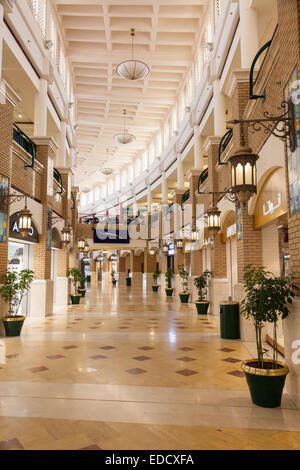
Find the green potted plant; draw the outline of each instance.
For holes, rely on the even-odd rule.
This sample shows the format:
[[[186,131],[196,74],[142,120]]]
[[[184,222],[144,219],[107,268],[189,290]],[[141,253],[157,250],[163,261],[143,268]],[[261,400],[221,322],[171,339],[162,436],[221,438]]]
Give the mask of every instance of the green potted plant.
[[[80,286],[77,290],[78,294],[81,294],[82,298],[84,298],[86,294],[86,289],[85,287],[86,279],[82,272],[81,273]]]
[[[168,297],[173,295],[174,288],[173,290],[172,285],[172,280],[174,276],[173,272],[171,268],[168,268],[166,273],[165,274],[165,279],[167,286],[165,290]]]
[[[69,270],[69,277],[70,275],[72,279],[72,283],[74,287],[74,293],[70,295],[72,304],[74,305],[78,305],[80,303],[80,299],[82,296],[83,295],[76,292],[78,292],[77,288],[77,284],[81,282],[82,278],[82,274],[80,270],[77,268],[74,267]]]
[[[11,272],[7,270],[4,277],[3,285],[0,290],[0,292],[3,298],[8,304],[9,308],[9,312],[7,316],[3,317],[2,321],[3,321],[6,334],[9,337],[13,337],[20,336],[25,319],[25,315],[18,315],[18,311],[23,297],[28,293],[34,278],[34,272],[30,270],[26,269],[19,272]]]
[[[152,288],[153,292],[158,292],[159,286],[157,282],[159,277],[160,277],[161,273],[159,270],[155,270],[155,271],[153,274],[154,285],[153,283]]]
[[[244,268],[245,293],[245,297],[242,303],[242,307],[241,312],[246,319],[252,320],[255,329],[256,339],[257,358],[246,360],[242,365],[242,370],[244,371],[253,403],[263,407],[272,408],[280,406],[283,390],[285,383],[286,377],[289,372],[287,365],[277,360],[277,348],[274,346],[273,359],[265,359],[265,355],[266,351],[263,347],[262,338],[262,330],[268,321],[273,324],[275,346],[277,342],[277,327],[279,318],[284,319],[288,317],[289,313],[289,309],[288,305],[292,303],[297,287],[293,284],[294,278],[293,274],[287,276],[283,278],[276,277],[263,267],[257,268],[249,265]]]
[[[114,272],[112,269],[111,274],[112,284],[115,285],[116,285],[117,282],[115,270]]]
[[[180,264],[179,266],[178,264],[178,273],[181,279],[182,283],[182,288],[183,290],[179,295],[181,302],[182,303],[188,303],[189,297],[190,297],[190,293],[188,290],[188,279],[189,275],[185,268],[185,266],[184,264]]]
[[[201,315],[207,315],[208,310],[209,306],[209,301],[207,300],[207,296],[208,280],[211,278],[212,274],[209,270],[204,271],[202,274],[194,279],[194,284],[198,292],[198,300],[195,302],[198,314]]]

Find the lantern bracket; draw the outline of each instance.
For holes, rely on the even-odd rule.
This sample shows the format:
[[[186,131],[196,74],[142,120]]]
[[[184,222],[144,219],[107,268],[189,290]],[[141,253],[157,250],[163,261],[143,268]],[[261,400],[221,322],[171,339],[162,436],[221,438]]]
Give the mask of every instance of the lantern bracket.
[[[24,197],[26,202],[27,200],[27,195],[14,193],[10,194],[8,193],[6,189],[2,186],[0,189],[0,211],[3,212],[5,208],[6,207],[7,207],[15,202],[20,202]]]
[[[296,138],[295,115],[294,103],[291,97],[288,101],[283,101],[280,106],[285,111],[279,116],[274,116],[267,111],[263,112],[264,117],[257,119],[233,120],[228,122],[228,124],[233,125],[240,124],[242,128],[244,125],[247,129],[251,129],[253,134],[260,132],[263,130],[265,134],[271,134],[283,141],[289,140],[289,147],[293,153],[296,147]]]
[[[52,216],[51,221],[52,227],[58,222],[61,220],[63,220],[63,217],[62,217],[58,215],[53,217]]]

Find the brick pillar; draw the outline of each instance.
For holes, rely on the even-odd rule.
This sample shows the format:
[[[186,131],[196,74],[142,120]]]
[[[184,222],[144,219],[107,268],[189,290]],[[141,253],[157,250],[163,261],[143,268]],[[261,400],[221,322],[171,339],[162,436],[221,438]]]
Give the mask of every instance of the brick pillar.
[[[76,235],[78,218],[77,215],[78,211],[77,204],[77,199],[79,191],[79,187],[72,187],[71,190],[73,194],[75,204],[74,202],[73,204],[73,199],[71,196],[71,220],[70,220],[72,228],[72,239],[70,249],[69,262],[70,268],[74,267],[78,267],[77,256],[77,244]]]
[[[218,185],[218,175],[216,171],[217,167],[218,160],[218,156],[220,141],[220,137],[213,137],[211,136],[206,139],[204,146],[208,156],[208,169],[209,175],[207,192],[219,192]],[[215,196],[215,204],[218,200],[218,196]],[[213,201],[213,197],[211,194],[211,202]]]
[[[14,109],[18,101],[17,96],[12,94],[9,89],[5,90],[4,87],[0,87],[0,133],[1,137],[0,142],[0,184],[10,188],[12,173],[12,157],[13,133]],[[2,279],[7,269],[8,251],[9,224],[10,209],[8,205],[7,210],[7,219],[6,226],[0,227],[1,231],[0,246],[0,284],[2,283]],[[1,295],[0,297],[0,315],[1,317],[5,316],[8,310],[8,305],[3,300]],[[1,335],[5,335],[2,322],[0,322],[0,329]],[[2,49],[2,38],[1,40],[1,51]]]
[[[142,256],[144,255],[136,255],[134,254],[134,250],[130,250],[130,268],[132,275],[132,281],[141,283],[143,278],[142,273]]]
[[[144,275],[146,279],[146,283],[147,287],[151,287],[153,283],[153,274],[156,269],[156,253],[153,257],[149,253],[149,249],[150,245],[148,242],[147,245],[145,249],[144,250]]]
[[[67,246],[62,250],[60,250],[58,257],[60,261],[61,268],[58,270],[56,282],[56,303],[61,306],[67,305],[68,303],[71,286],[69,279],[69,270],[72,263],[70,263],[71,256],[70,255],[71,247]],[[62,215],[64,220],[63,225],[67,225],[68,220],[72,224],[72,205],[73,205],[71,196],[72,188],[72,182],[73,170],[69,168],[57,168],[61,175],[62,176],[63,186],[65,190],[65,193],[63,197],[63,210]]]
[[[246,265],[251,264],[258,267],[263,265],[262,258],[262,242],[261,231],[254,229],[254,215],[248,215],[248,209],[241,204],[241,212],[242,236],[242,240],[237,240],[237,253],[238,275],[238,281],[243,283],[243,269]]]
[[[51,279],[51,239],[52,226],[51,222],[52,212],[53,186],[53,174],[55,154],[57,150],[57,146],[53,138],[44,138],[35,138],[33,139],[37,147],[37,159],[43,166],[41,202],[42,204],[42,233],[40,237],[39,243],[34,246],[34,264],[35,280],[33,285],[31,302],[32,308],[32,315],[45,316],[53,314],[53,282]]]

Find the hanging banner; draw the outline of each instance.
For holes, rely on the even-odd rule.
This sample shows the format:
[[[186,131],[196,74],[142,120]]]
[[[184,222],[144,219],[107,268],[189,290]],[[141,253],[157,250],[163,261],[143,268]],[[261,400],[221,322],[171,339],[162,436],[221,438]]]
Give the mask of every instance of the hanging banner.
[[[287,147],[288,166],[288,181],[289,185],[290,205],[290,214],[292,215],[300,211],[300,124],[300,106],[299,102],[295,99],[296,89],[292,86],[296,86],[298,82],[298,70],[296,67],[289,80],[284,92],[285,96],[285,101],[289,101],[293,97],[293,102],[295,118],[296,144],[295,152],[291,152],[291,148]]]
[[[6,203],[3,208],[0,212],[0,243],[6,244],[7,243],[7,239],[8,217],[8,206]],[[4,176],[0,175],[0,192],[4,194],[4,198],[7,202],[8,200],[9,186],[9,178],[8,178]]]

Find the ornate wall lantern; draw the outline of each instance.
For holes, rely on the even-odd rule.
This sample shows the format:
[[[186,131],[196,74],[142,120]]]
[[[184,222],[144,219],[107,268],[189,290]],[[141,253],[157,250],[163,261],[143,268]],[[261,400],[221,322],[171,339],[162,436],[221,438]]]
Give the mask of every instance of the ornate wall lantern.
[[[207,222],[209,233],[214,237],[220,231],[221,227],[221,213],[216,206],[214,206],[209,209],[208,209],[206,213],[207,217]]]

